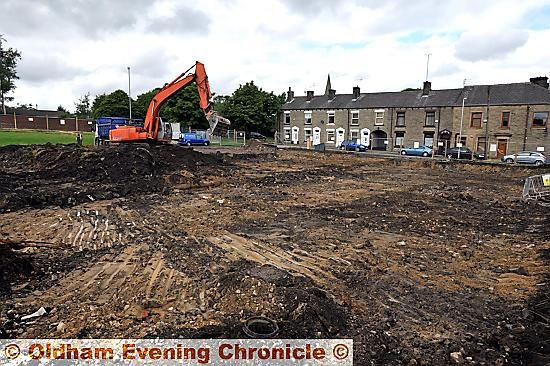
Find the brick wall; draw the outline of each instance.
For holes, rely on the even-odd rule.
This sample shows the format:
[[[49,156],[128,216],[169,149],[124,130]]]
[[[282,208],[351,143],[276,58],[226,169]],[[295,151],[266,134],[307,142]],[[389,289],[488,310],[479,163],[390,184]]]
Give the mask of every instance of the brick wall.
[[[33,116],[11,115],[0,115],[0,129],[7,129],[5,128],[14,129],[31,129],[42,130],[65,131],[76,131],[89,132],[93,131],[95,124],[95,120],[89,119],[63,118],[40,116]]]

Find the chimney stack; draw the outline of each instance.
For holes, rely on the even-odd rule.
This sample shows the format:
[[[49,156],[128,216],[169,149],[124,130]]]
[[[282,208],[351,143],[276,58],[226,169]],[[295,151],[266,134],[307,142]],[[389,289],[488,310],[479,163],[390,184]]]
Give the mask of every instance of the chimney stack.
[[[355,86],[354,88],[353,86],[353,99],[358,99],[360,95],[360,88],[359,86]]]
[[[294,98],[294,91],[291,90],[291,88],[290,86],[288,91],[287,94],[286,102],[289,102],[293,100]]]
[[[306,101],[311,101],[314,95],[314,91],[307,91],[306,94]]]
[[[329,89],[328,94],[328,98],[329,100],[333,100],[335,98],[336,94],[336,90],[334,89]]]
[[[535,78],[530,78],[530,82],[534,84],[538,85],[546,89],[550,88],[549,87],[548,77],[533,77]]]
[[[429,94],[431,90],[431,82],[427,81],[425,81],[423,85],[423,89],[422,94],[424,96],[430,95]]]

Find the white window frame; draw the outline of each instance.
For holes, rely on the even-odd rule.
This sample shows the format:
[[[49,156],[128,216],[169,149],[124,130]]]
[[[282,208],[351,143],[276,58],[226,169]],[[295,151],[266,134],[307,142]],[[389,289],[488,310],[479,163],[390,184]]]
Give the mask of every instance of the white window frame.
[[[307,125],[311,125],[312,123],[312,111],[310,110],[306,110],[308,111],[304,111],[304,124]],[[308,123],[308,119],[309,117],[309,121]]]
[[[34,120],[33,117],[28,117],[28,121],[32,122]]]
[[[286,142],[290,142],[291,140],[291,128],[289,127],[284,127],[283,132],[283,141]],[[287,137],[288,135],[288,139]]]
[[[335,129],[326,129],[326,143],[335,143],[336,139],[336,134]],[[329,138],[329,133],[332,134],[333,138],[331,142]]]
[[[404,147],[405,135],[405,133],[401,131],[395,133],[395,144],[394,142],[395,147],[399,147],[400,148]],[[401,136],[397,136],[398,134],[403,135]]]
[[[304,141],[308,142],[307,141],[308,137],[310,137],[313,141],[313,129],[310,127],[306,127],[308,128],[304,128]],[[309,136],[308,135],[309,132]]]
[[[385,110],[383,109],[375,109],[374,112],[375,116],[375,120],[374,125],[378,126],[382,126],[384,123],[384,114]]]
[[[356,141],[360,139],[360,130],[358,129],[350,129],[350,139],[352,140],[356,140]],[[355,137],[352,135],[356,134],[356,136]]]
[[[61,125],[65,125],[66,121],[64,119],[60,119],[60,121],[59,121]]]
[[[327,111],[327,124],[330,125],[334,125],[335,123],[335,112],[334,110],[331,110]],[[333,119],[333,122],[330,122],[330,117],[334,118]]]
[[[358,126],[359,124],[359,110],[353,110],[349,113],[351,113],[351,120],[350,125],[354,126]],[[356,117],[353,116],[356,115]]]
[[[291,118],[290,113],[291,115],[290,111],[285,111],[284,114],[285,118],[283,122],[284,125],[290,125],[291,123]],[[288,123],[287,120],[287,116],[288,118]]]

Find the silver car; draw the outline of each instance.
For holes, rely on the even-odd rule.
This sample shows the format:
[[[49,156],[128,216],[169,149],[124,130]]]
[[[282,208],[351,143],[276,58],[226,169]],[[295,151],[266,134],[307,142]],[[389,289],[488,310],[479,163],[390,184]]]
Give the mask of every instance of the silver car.
[[[515,154],[506,155],[502,157],[502,161],[508,163],[514,163],[533,164],[537,166],[543,165],[548,163],[548,159],[544,154],[540,152],[527,151],[523,151]]]

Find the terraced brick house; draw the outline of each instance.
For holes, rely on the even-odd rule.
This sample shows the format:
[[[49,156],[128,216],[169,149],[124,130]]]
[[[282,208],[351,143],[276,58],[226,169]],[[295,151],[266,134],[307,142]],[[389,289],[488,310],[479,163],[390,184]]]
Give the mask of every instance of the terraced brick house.
[[[358,139],[373,150],[397,150],[402,147],[418,144],[437,147],[440,153],[460,143],[477,152],[488,151],[489,158],[499,158],[505,154],[525,150],[550,152],[550,138],[548,134],[548,120],[550,109],[550,91],[547,77],[536,77],[525,83],[467,86],[457,89],[433,90],[429,81],[424,82],[423,89],[396,92],[361,93],[358,86],[352,88],[352,94],[337,94],[331,86],[329,77],[324,95],[314,95],[314,91],[307,91],[305,96],[296,96],[290,87],[278,120],[278,138],[280,142],[305,146],[309,138],[314,145],[323,143],[329,148],[337,148],[344,139]]]

